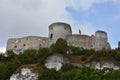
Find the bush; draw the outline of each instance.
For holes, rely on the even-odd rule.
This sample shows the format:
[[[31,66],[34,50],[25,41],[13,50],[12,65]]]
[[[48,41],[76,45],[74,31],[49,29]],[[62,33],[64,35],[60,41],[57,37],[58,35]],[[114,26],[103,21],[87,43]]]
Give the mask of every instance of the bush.
[[[26,50],[22,53],[20,54],[18,58],[22,64],[32,64],[36,62],[36,57],[37,51],[33,49],[29,50]]]
[[[73,70],[70,70],[66,72],[61,73],[61,77],[60,80],[74,80],[74,78],[76,74],[76,70],[75,69],[71,69]]]
[[[56,69],[50,69],[52,70],[48,69],[45,69],[44,71],[39,74],[38,79],[39,80],[60,80],[60,73],[55,70]]]
[[[69,64],[63,64],[63,67],[62,65],[61,71],[65,72],[68,71],[73,70],[71,69],[79,68],[74,66],[75,65]]]
[[[62,53],[63,54],[67,52],[67,44],[66,40],[65,40],[61,38],[59,38],[56,42],[56,43],[51,45],[50,48],[52,53]]]
[[[36,56],[37,59],[40,64],[43,64],[45,59],[47,58],[45,57],[47,57],[51,54],[49,48],[40,48],[38,51],[37,55]]]
[[[0,65],[0,80],[8,80],[10,77],[16,70],[19,66],[19,64],[15,64],[17,63],[10,61],[12,62],[2,63]]]
[[[13,58],[17,55],[12,51],[7,51],[6,55],[8,56],[4,56],[4,54],[0,54],[0,61],[3,62],[7,62],[13,59],[15,59]]]
[[[68,50],[70,54],[77,55],[81,54],[80,53],[80,48],[78,47],[68,46]]]
[[[102,80],[101,77],[101,76],[97,70],[87,67],[84,67],[76,71],[76,76],[75,74],[74,80]]]

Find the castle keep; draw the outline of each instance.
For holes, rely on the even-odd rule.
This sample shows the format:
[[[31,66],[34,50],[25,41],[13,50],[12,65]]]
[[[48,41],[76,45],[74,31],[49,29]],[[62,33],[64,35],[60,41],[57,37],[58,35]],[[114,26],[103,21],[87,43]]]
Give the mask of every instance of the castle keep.
[[[104,48],[105,49],[109,49],[111,48],[108,42],[107,33],[103,31],[97,31],[96,30],[95,35],[88,36],[88,35],[72,34],[72,30],[70,25],[66,23],[61,22],[57,22],[52,24],[49,27],[49,33],[48,37],[44,37],[30,36],[20,38],[16,38],[8,39],[7,44],[7,52],[8,50],[12,50],[17,54],[18,54],[23,51],[27,49],[38,49],[42,47],[49,47],[49,46],[57,41],[57,39],[62,38],[66,40],[69,46],[70,45],[77,47],[81,47],[86,49],[90,49],[101,50]]]

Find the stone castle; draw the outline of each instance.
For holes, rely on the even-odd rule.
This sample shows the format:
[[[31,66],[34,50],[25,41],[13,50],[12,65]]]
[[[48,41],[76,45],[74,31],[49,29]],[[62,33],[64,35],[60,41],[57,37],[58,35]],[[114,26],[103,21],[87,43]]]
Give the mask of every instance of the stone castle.
[[[17,54],[18,54],[23,51],[27,49],[38,49],[42,47],[49,47],[49,46],[57,41],[57,39],[62,38],[66,40],[69,46],[70,45],[77,47],[81,47],[85,49],[94,49],[96,50],[109,49],[111,48],[109,42],[108,44],[108,40],[107,33],[103,31],[97,31],[96,30],[95,35],[90,35],[92,36],[86,35],[76,34],[72,34],[72,30],[70,25],[66,23],[61,22],[57,22],[52,24],[49,26],[49,33],[48,37],[42,37],[34,36],[30,36],[19,38],[14,38],[8,39],[7,44],[7,49],[6,47],[7,52],[9,50],[11,50]]]

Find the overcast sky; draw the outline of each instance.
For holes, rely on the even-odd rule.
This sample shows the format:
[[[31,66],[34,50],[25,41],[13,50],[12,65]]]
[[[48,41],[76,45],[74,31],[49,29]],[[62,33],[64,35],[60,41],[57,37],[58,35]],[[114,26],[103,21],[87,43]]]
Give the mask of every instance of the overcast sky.
[[[73,33],[77,34],[79,29],[81,29],[82,33],[82,34],[86,34],[90,35],[95,33],[96,30],[102,30],[107,32],[109,41],[112,47],[112,48],[116,48],[119,40],[120,40],[120,0],[0,0],[0,52],[5,51],[7,39],[10,38],[16,38],[26,36],[48,36],[48,27],[51,23],[56,22],[66,22],[71,25],[73,32]]]

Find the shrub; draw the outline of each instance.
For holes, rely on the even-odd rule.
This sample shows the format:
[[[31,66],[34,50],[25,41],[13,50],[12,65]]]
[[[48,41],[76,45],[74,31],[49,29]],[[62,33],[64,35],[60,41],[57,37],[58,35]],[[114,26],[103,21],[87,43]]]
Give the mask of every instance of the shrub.
[[[30,64],[35,63],[36,59],[36,52],[37,54],[36,50],[32,49],[30,50],[26,50],[22,53],[20,54],[18,58],[22,64]]]
[[[51,54],[49,48],[40,48],[38,51],[37,55],[36,56],[37,59],[40,64],[43,64],[45,59],[47,58],[45,57],[47,57]]]
[[[66,40],[65,40],[61,38],[59,38],[56,42],[56,43],[51,45],[50,48],[52,52],[58,53],[62,53],[63,54],[67,52],[67,44]]]
[[[44,71],[39,74],[38,79],[39,80],[59,80],[60,78],[60,73],[55,70],[56,69],[50,69],[52,70],[48,69],[45,69]]]
[[[61,71],[65,72],[68,71],[72,70],[73,69],[78,67],[73,66],[75,65],[69,64],[63,64],[62,69],[61,67]]]

